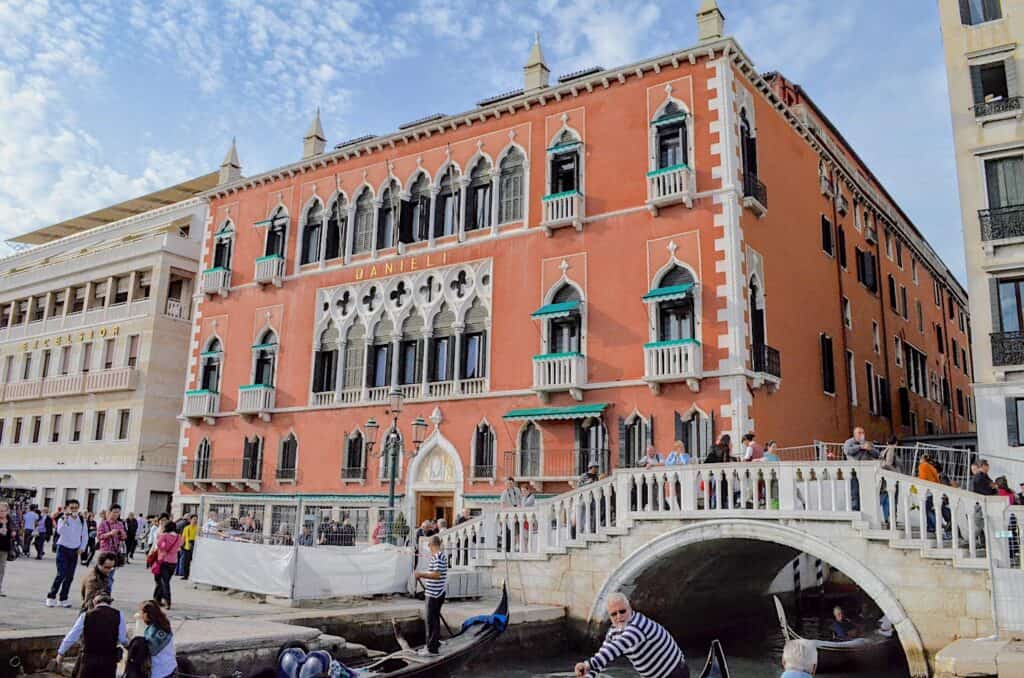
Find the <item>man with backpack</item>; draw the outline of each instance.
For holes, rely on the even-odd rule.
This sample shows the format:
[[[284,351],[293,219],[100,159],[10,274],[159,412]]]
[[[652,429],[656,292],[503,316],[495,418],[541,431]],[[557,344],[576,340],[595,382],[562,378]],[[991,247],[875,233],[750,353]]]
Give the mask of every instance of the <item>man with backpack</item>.
[[[61,516],[57,519],[55,528],[56,534],[55,542],[57,547],[56,558],[57,573],[45,601],[47,607],[72,607],[68,597],[79,555],[88,543],[88,532],[85,521],[79,512],[79,502],[75,499],[71,499],[67,503]]]

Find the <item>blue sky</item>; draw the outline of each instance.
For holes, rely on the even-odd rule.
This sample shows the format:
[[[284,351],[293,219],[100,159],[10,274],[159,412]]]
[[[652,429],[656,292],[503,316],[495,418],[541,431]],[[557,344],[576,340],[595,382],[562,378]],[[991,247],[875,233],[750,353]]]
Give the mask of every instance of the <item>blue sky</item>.
[[[307,0],[261,4],[244,0],[142,2],[134,0],[3,0],[0,9],[0,151],[0,239],[216,169],[233,135],[237,137],[244,174],[258,173],[300,158],[302,135],[318,105],[330,144],[362,134],[389,132],[401,124],[437,112],[452,113],[472,108],[478,99],[521,86],[521,70],[534,31],[541,31],[545,54],[554,76],[592,65],[611,67],[694,44],[696,0],[494,0],[409,0],[405,1]],[[849,140],[958,276],[963,280],[963,249],[941,40],[935,3],[921,0],[855,0],[823,3],[818,0],[720,0],[727,26],[761,71],[779,70],[803,86]]]

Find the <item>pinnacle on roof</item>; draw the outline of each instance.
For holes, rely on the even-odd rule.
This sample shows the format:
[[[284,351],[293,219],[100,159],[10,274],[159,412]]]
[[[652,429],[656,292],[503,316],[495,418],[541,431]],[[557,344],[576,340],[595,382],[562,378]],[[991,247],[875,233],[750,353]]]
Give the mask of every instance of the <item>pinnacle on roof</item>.
[[[320,118],[320,109],[317,107],[314,117],[306,134],[303,139],[303,160],[323,153],[326,146],[326,138],[322,126]]]
[[[549,77],[550,71],[544,60],[540,42],[540,37],[539,32],[535,34],[535,39],[531,49],[527,64],[524,67],[524,90],[528,93],[542,89],[549,86]]]
[[[233,136],[230,148],[229,148],[220,167],[218,178],[218,184],[224,184],[229,183],[241,177],[241,166],[238,155],[236,144],[236,140]]]

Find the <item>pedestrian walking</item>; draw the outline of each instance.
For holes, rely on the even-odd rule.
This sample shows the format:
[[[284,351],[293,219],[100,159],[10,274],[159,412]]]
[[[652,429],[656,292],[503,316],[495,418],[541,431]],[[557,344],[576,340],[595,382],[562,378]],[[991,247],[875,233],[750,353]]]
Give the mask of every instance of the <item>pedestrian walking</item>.
[[[139,524],[134,512],[130,512],[125,522],[126,535],[125,546],[125,553],[126,563],[130,563],[135,554]]]
[[[428,545],[431,555],[426,571],[417,571],[414,576],[423,583],[425,589],[426,605],[426,646],[420,654],[438,655],[440,645],[440,632],[441,610],[446,598],[446,590],[447,573],[449,566],[447,557],[441,550],[442,543],[439,536],[435,535],[429,538]]]
[[[54,524],[50,515],[48,507],[42,507],[40,517],[36,525],[36,532],[33,538],[33,546],[36,551],[36,560],[42,560],[45,550],[45,546],[49,538],[49,534]]]
[[[150,571],[154,574],[155,585],[153,599],[160,603],[162,602],[167,609],[171,609],[171,581],[176,568],[178,555],[182,542],[175,523],[166,519],[161,534],[157,537],[155,547],[156,557]]]
[[[138,616],[145,626],[143,636],[147,644],[151,660],[150,678],[166,678],[175,674],[177,667],[176,654],[172,629],[171,625],[167,617],[156,601],[151,600],[142,602],[139,609]]]
[[[56,521],[54,544],[57,543],[56,564],[57,572],[45,601],[47,607],[71,607],[68,597],[80,553],[87,546],[88,534],[84,518],[79,514],[79,502],[72,498],[65,507],[63,513]]]
[[[81,642],[81,648],[72,674],[74,678],[115,678],[119,659],[118,645],[127,645],[128,640],[124,615],[112,606],[113,600],[109,594],[103,593],[96,596],[93,609],[78,616],[71,629],[61,642],[56,657],[56,664],[58,668],[62,665],[64,656],[76,643]]]
[[[113,554],[115,558],[115,567],[126,565],[126,551],[125,542],[127,538],[127,529],[120,517],[121,509],[120,504],[112,504],[106,514],[106,519],[100,522],[97,527],[97,537],[99,552]],[[110,572],[110,589],[112,594],[115,570]]]
[[[31,504],[23,516],[22,524],[23,552],[27,558],[30,554],[30,550],[37,526],[40,520],[40,515],[37,504]]]
[[[82,604],[80,611],[84,613],[89,611],[93,608],[96,596],[102,593],[111,594],[112,577],[116,564],[116,559],[113,553],[101,553],[97,559],[97,563],[87,574],[83,579],[81,587]]]
[[[182,557],[182,579],[188,580],[190,576],[192,560],[198,534],[198,515],[193,513],[190,517],[189,523],[182,532],[182,550],[184,555]]]
[[[812,678],[816,670],[818,658],[817,647],[813,641],[804,639],[792,639],[785,643],[782,660],[783,666],[783,672],[780,678]]]
[[[18,534],[15,528],[9,505],[5,502],[0,502],[0,597],[5,597],[3,590],[3,583],[6,565],[14,550],[15,545],[18,539]]]
[[[623,654],[627,657],[638,674],[644,678],[688,678],[690,674],[682,651],[667,630],[655,621],[632,609],[629,600],[624,594],[616,592],[608,596],[607,609],[612,624],[601,648],[590,659],[575,664],[575,675],[582,678],[589,673],[599,673]]]
[[[56,530],[57,521],[65,513],[65,507],[58,506],[56,510],[48,516],[49,521],[48,525],[47,536],[51,546],[51,552],[55,554],[57,553],[57,544],[58,536]]]
[[[92,511],[87,511],[84,515],[88,535],[86,547],[81,554],[81,565],[85,566],[89,566],[96,551],[97,542],[96,539],[97,522]]]

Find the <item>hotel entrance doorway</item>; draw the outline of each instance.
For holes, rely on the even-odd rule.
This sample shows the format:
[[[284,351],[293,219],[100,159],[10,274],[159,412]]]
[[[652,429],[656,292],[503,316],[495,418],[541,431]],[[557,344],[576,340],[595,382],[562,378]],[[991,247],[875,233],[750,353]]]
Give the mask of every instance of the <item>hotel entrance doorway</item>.
[[[432,520],[445,519],[449,526],[453,526],[455,502],[454,492],[419,492],[417,496],[417,526],[425,520]]]

